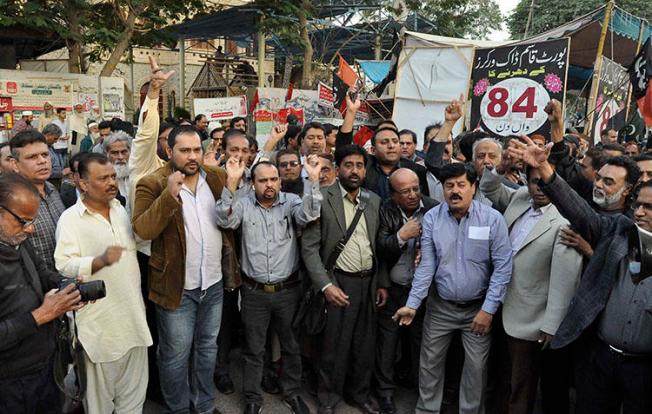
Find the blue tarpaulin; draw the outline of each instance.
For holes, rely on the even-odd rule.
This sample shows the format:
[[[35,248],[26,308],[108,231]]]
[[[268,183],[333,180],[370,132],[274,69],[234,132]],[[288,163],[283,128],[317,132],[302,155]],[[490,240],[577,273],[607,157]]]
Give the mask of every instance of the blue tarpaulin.
[[[387,75],[390,70],[391,63],[389,60],[385,61],[369,60],[356,60],[365,74],[370,80],[376,84],[380,83]]]

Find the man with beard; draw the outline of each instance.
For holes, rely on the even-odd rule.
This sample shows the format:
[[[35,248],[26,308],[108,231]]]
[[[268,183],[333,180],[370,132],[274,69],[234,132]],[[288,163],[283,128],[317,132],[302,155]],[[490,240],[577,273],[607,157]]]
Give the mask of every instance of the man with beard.
[[[229,129],[235,129],[239,130],[243,132],[246,132],[247,127],[247,123],[246,118],[242,117],[235,117],[230,120],[229,127]]]
[[[4,413],[39,414],[61,413],[60,392],[54,381],[52,358],[55,349],[56,325],[54,321],[67,312],[80,309],[80,294],[73,283],[60,290],[56,290],[62,278],[59,274],[48,268],[27,240],[34,231],[34,223],[39,210],[39,193],[29,181],[15,174],[10,173],[0,176],[0,276],[0,345],[0,410]]]
[[[144,240],[152,240],[151,255],[149,262],[149,299],[155,303],[159,338],[159,373],[165,413],[194,411],[203,413],[213,411],[215,394],[212,382],[217,350],[217,339],[222,311],[223,291],[236,289],[240,283],[233,235],[233,231],[221,231],[216,224],[215,202],[221,195],[227,175],[222,169],[202,168],[203,154],[200,137],[192,126],[178,126],[171,131],[168,138],[170,161],[163,167],[139,180],[137,184],[133,217],[134,232]]]
[[[88,120],[96,123],[100,123],[103,120],[101,112],[101,109],[99,105],[93,105],[89,114],[88,115]]]
[[[12,129],[12,136],[19,132],[27,130],[34,129],[34,128],[31,124],[33,120],[33,115],[32,111],[23,111],[21,114],[21,118],[15,123]]]
[[[365,188],[376,193],[384,200],[391,197],[390,191],[389,178],[390,174],[400,168],[406,168],[415,172],[419,178],[419,185],[423,194],[428,195],[429,193],[426,175],[426,168],[412,161],[401,156],[401,150],[399,138],[399,134],[395,128],[389,127],[382,127],[377,129],[371,139],[374,155],[368,158],[369,160],[365,182]]]
[[[110,161],[114,166],[117,178],[119,193],[126,198],[126,207],[131,216],[130,202],[129,197],[131,190],[129,167],[128,165],[131,145],[131,137],[123,131],[115,131],[104,140],[103,147],[106,155]]]
[[[278,169],[281,181],[281,191],[288,193],[292,193],[301,196],[303,195],[304,187],[303,179],[301,175],[302,171],[302,166],[299,155],[297,152],[290,150],[280,150],[276,156],[276,165]]]
[[[515,142],[509,151],[514,158],[522,160],[541,173],[540,187],[553,203],[595,250],[585,269],[569,310],[552,340],[552,348],[560,348],[575,342],[577,351],[575,368],[576,402],[576,414],[605,414],[621,412],[628,414],[642,414],[652,412],[652,319],[649,314],[652,307],[652,286],[649,267],[650,255],[649,238],[652,231],[652,182],[643,183],[634,206],[634,220],[624,214],[606,215],[597,213],[554,172],[545,151],[535,146],[529,139],[525,143]]]
[[[82,103],[76,103],[73,108],[73,111],[69,119],[70,133],[70,143],[69,150],[72,155],[78,152],[83,138],[88,134],[87,118]]]
[[[245,414],[257,414],[261,412],[263,402],[261,384],[266,340],[270,326],[274,327],[280,341],[283,369],[280,378],[284,395],[284,401],[295,414],[309,414],[309,409],[299,394],[301,386],[301,360],[299,342],[291,325],[301,297],[299,266],[300,254],[295,225],[300,228],[319,218],[322,197],[318,182],[320,164],[318,156],[312,154],[307,160],[305,168],[308,174],[310,186],[303,197],[281,191],[279,172],[273,164],[267,161],[260,161],[252,168],[253,191],[236,191],[245,169],[243,160],[232,158],[226,163],[227,183],[216,205],[218,225],[223,228],[240,229],[242,236],[240,242],[243,281],[241,310],[245,336],[244,373]]]
[[[460,332],[465,354],[460,391],[459,412],[480,414],[484,412],[484,393],[486,385],[487,361],[491,344],[491,328],[493,317],[503,300],[512,272],[512,252],[506,225],[500,213],[488,206],[473,199],[476,188],[476,178],[473,170],[461,163],[454,163],[443,167],[440,172],[444,188],[445,202],[431,209],[425,216],[422,223],[421,252],[421,262],[415,272],[410,293],[405,305],[396,312],[394,319],[401,325],[411,325],[424,298],[428,301],[424,320],[419,375],[419,397],[415,413],[439,413],[441,408],[444,382],[444,369],[447,352],[454,333]]]
[[[100,136],[99,128],[99,124],[95,122],[90,122],[88,125],[88,134],[82,139],[79,152],[82,153],[86,153],[90,152],[95,144],[99,140]]]
[[[145,310],[140,286],[141,282],[130,218],[127,212],[115,198],[118,193],[115,168],[104,154],[87,154],[80,158],[78,166],[82,193],[75,205],[63,213],[57,226],[57,246],[54,254],[57,267],[64,275],[86,282],[102,280],[106,287],[106,297],[77,313],[75,334],[83,347],[83,352],[86,386],[83,404],[86,413],[142,412],[148,380],[147,369],[147,348],[152,342],[145,316]]]
[[[395,414],[394,393],[397,387],[394,377],[398,349],[409,349],[408,355],[403,355],[402,361],[406,361],[412,377],[418,373],[419,354],[424,307],[420,308],[417,322],[408,327],[401,328],[392,320],[392,316],[407,300],[420,249],[419,242],[421,235],[421,222],[425,213],[439,203],[421,194],[417,175],[411,170],[403,168],[395,171],[390,177],[391,199],[385,200],[380,211],[380,225],[378,239],[379,261],[379,284],[388,289],[387,304],[378,311],[375,375],[380,408],[383,414]],[[402,340],[407,341],[407,346],[399,347]]]
[[[43,107],[43,111],[38,119],[38,128],[39,132],[42,132],[43,128],[50,123],[52,123],[56,118],[52,104],[46,100]]]
[[[35,130],[29,130],[17,134],[10,142],[12,157],[13,169],[20,175],[28,180],[37,188],[40,199],[40,205],[34,225],[34,230],[30,237],[30,241],[35,251],[43,260],[49,269],[54,270],[55,266],[53,255],[56,243],[55,236],[56,225],[65,208],[58,192],[54,185],[47,181],[52,174],[52,165],[47,142],[44,136]]]
[[[357,145],[344,145],[336,149],[335,158],[338,168],[339,184],[322,189],[323,200],[319,220],[308,225],[302,235],[302,256],[315,290],[323,293],[327,302],[326,322],[321,341],[321,348],[317,364],[319,368],[318,390],[319,414],[331,414],[343,396],[349,397],[354,405],[364,413],[379,413],[370,398],[370,384],[374,361],[375,306],[384,306],[388,292],[383,288],[377,288],[376,265],[378,257],[376,253],[376,237],[378,232],[380,199],[377,195],[361,187],[366,175],[367,153]],[[344,236],[350,234],[347,242]]]

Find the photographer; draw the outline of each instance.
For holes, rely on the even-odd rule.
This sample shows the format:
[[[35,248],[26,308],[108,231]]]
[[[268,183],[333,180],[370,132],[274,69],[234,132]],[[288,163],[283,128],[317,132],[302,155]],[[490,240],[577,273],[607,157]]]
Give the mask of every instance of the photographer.
[[[147,348],[152,342],[145,315],[145,310],[141,292],[141,279],[136,255],[135,240],[132,233],[129,216],[125,208],[115,198],[118,192],[116,172],[113,165],[104,154],[91,153],[81,158],[78,167],[82,195],[73,206],[63,213],[57,227],[57,244],[54,255],[57,268],[64,274],[70,277],[81,278],[84,283],[80,288],[84,300],[92,301],[107,294],[105,298],[79,312],[76,318],[79,340],[83,346],[87,384],[83,405],[86,413],[142,413],[148,381],[148,369]],[[102,280],[106,287],[105,291],[98,285]]]
[[[80,294],[72,284],[61,291],[54,291],[62,277],[57,273],[50,271],[26,239],[34,232],[34,222],[39,210],[39,196],[35,187],[24,178],[11,173],[0,176],[0,304],[0,404],[0,413],[59,413],[61,409],[59,393],[53,378],[52,356],[55,348],[55,325],[53,321],[66,312],[80,308]]]

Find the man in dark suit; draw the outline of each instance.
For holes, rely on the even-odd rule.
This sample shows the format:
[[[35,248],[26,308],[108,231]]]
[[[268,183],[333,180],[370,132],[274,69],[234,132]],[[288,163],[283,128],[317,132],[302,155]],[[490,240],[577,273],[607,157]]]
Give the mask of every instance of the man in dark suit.
[[[360,188],[365,178],[367,158],[364,150],[355,145],[346,145],[336,149],[335,158],[338,168],[339,182],[321,190],[324,198],[319,220],[310,224],[305,228],[302,238],[302,254],[307,271],[316,290],[323,292],[328,303],[325,329],[323,335],[321,354],[318,359],[319,374],[318,387],[319,413],[331,414],[346,390],[352,402],[364,413],[378,413],[370,399],[370,383],[373,364],[375,305],[383,306],[387,297],[387,289],[377,288],[376,265],[376,238],[379,224],[378,217],[380,198],[375,194]],[[352,235],[335,261],[329,258],[351,224],[358,208],[365,208]]]
[[[594,253],[584,271],[579,287],[566,315],[552,341],[552,348],[560,348],[577,340],[576,373],[577,403],[576,412],[580,414],[607,414],[621,411],[625,414],[652,413],[652,316],[652,281],[648,277],[650,272],[645,266],[648,248],[639,249],[637,238],[632,236],[652,232],[652,183],[643,183],[634,206],[634,221],[623,214],[608,216],[599,214],[559,176],[554,171],[547,159],[547,152],[528,139],[526,144],[513,140],[509,150],[511,156],[524,161],[539,171],[542,177],[540,187],[560,212],[593,248]]]
[[[423,307],[419,310],[417,322],[407,327],[400,327],[391,317],[406,301],[410,291],[411,283],[419,253],[419,241],[421,234],[421,221],[426,212],[439,203],[427,197],[421,195],[418,176],[410,169],[402,168],[392,173],[390,180],[391,199],[385,200],[380,211],[380,225],[378,237],[379,267],[379,286],[386,288],[388,292],[387,304],[379,309],[377,332],[375,373],[380,409],[383,414],[395,414],[396,410],[393,397],[396,386],[394,379],[397,350],[402,338],[407,341],[409,351],[402,360],[407,362],[410,375],[416,379],[418,373]]]

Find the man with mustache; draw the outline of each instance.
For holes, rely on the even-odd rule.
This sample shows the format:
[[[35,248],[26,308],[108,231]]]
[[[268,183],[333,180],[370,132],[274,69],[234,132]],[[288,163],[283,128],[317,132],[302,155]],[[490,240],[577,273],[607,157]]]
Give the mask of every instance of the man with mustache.
[[[38,119],[38,129],[40,133],[44,127],[55,120],[56,118],[52,104],[46,100],[43,107],[43,111],[40,115]]]
[[[443,166],[440,172],[444,188],[445,202],[429,210],[422,221],[421,261],[414,275],[407,303],[395,313],[394,318],[400,325],[411,325],[424,298],[428,300],[423,328],[419,378],[419,397],[415,413],[439,413],[441,408],[444,380],[444,369],[447,351],[454,333],[460,332],[465,354],[460,393],[460,413],[471,414],[480,414],[484,412],[484,391],[486,386],[487,360],[491,344],[491,328],[493,316],[502,302],[512,273],[512,251],[506,225],[500,213],[488,206],[473,199],[476,188],[475,172],[460,162]],[[436,288],[430,289],[433,282]]]
[[[46,266],[27,239],[35,230],[34,222],[39,210],[39,194],[35,187],[26,179],[13,173],[3,173],[0,177],[0,304],[0,411],[7,413],[36,414],[61,414],[60,391],[54,381],[53,366],[53,355],[56,345],[57,325],[54,321],[69,311],[80,310],[80,294],[73,283],[57,292],[62,276]]]
[[[579,287],[570,305],[570,309],[553,338],[552,348],[560,348],[575,342],[576,348],[576,412],[580,414],[604,414],[618,412],[629,414],[652,413],[652,319],[649,314],[652,307],[652,287],[648,241],[652,230],[652,182],[643,183],[633,207],[634,220],[624,214],[600,215],[558,175],[547,160],[548,154],[526,138],[525,143],[513,142],[509,150],[510,155],[527,163],[541,173],[540,187],[558,209],[572,224],[595,251],[584,270]]]
[[[421,234],[421,224],[424,214],[439,203],[421,194],[418,177],[413,171],[402,167],[391,174],[390,178],[391,198],[384,202],[380,211],[380,225],[378,239],[378,246],[380,255],[379,284],[388,289],[388,297],[386,305],[379,309],[378,318],[375,375],[378,386],[379,403],[382,414],[395,414],[394,393],[397,387],[394,379],[397,356],[397,350],[406,348],[399,345],[403,340],[407,340],[410,352],[403,356],[402,361],[408,361],[409,372],[414,376],[418,373],[418,365],[422,323],[415,323],[406,328],[400,328],[392,319],[392,315],[406,302],[420,250],[419,241]],[[419,311],[419,322],[423,322],[424,306]]]
[[[215,202],[221,195],[226,179],[224,169],[203,167],[203,151],[200,137],[192,125],[175,127],[168,136],[168,154],[170,161],[151,174],[144,177],[137,183],[133,219],[134,232],[144,240],[152,240],[151,255],[149,262],[149,299],[155,303],[159,338],[159,373],[165,413],[194,411],[204,413],[214,410],[215,390],[212,381],[217,351],[217,339],[222,313],[223,291],[236,289],[240,285],[238,264],[235,256],[233,232],[219,229],[216,223]]]
[[[114,131],[102,143],[105,154],[113,165],[116,173],[117,181],[119,192],[126,200],[126,205],[127,211],[131,217],[131,212],[129,196],[131,192],[129,160],[132,139],[125,131]]]
[[[361,188],[366,174],[367,152],[356,145],[344,145],[337,148],[335,153],[339,182],[321,190],[324,198],[320,214],[320,220],[310,223],[304,230],[302,237],[302,256],[315,290],[323,293],[328,303],[321,353],[318,359],[319,375],[318,386],[319,414],[331,414],[343,396],[348,396],[363,413],[379,413],[370,398],[370,384],[374,360],[373,356],[375,323],[375,307],[384,305],[387,298],[387,289],[377,287],[377,270],[376,237],[378,232],[380,199],[376,194]],[[357,211],[361,211],[358,222],[351,229],[350,239],[343,245],[344,237],[352,223]],[[338,245],[341,249],[335,250]]]
[[[28,180],[37,188],[40,198],[40,205],[34,225],[34,230],[30,237],[30,241],[35,251],[44,261],[49,269],[55,270],[53,254],[56,246],[55,233],[57,223],[65,208],[59,193],[54,185],[47,181],[50,177],[52,172],[52,163],[47,141],[43,135],[35,130],[19,132],[10,142],[13,170]]]
[[[141,281],[130,218],[126,210],[115,198],[118,193],[117,178],[114,166],[105,155],[92,153],[82,156],[78,162],[79,182],[82,193],[75,205],[63,213],[57,227],[57,246],[54,254],[57,267],[64,275],[86,282],[103,280],[106,287],[106,297],[76,313],[76,335],[83,347],[84,366],[86,381],[86,390],[83,402],[85,413],[142,412],[148,381],[148,369],[147,348],[152,342],[145,315],[145,309],[141,291]]]
[[[226,164],[227,181],[221,197],[216,206],[218,225],[223,228],[239,229],[241,233],[240,246],[243,280],[241,310],[245,336],[244,361],[244,374],[245,414],[257,414],[261,412],[263,402],[261,385],[266,341],[269,327],[273,326],[280,340],[283,369],[280,378],[284,395],[284,401],[294,414],[309,414],[309,409],[299,394],[301,386],[301,357],[298,339],[292,327],[292,321],[298,307],[301,296],[301,280],[299,272],[300,253],[296,230],[319,218],[322,195],[319,189],[319,173],[321,168],[318,156],[314,154],[307,157],[305,169],[308,174],[309,185],[303,197],[282,191],[278,168],[269,161],[259,161],[251,170],[254,191],[237,190],[246,164],[241,160],[232,157]]]

